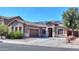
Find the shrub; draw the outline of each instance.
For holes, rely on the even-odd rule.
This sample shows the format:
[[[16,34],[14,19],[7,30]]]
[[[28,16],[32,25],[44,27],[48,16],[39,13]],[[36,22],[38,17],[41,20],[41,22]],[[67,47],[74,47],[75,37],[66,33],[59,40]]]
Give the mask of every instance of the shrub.
[[[5,38],[12,39],[22,39],[23,35],[23,33],[19,31],[14,31],[16,32],[11,32],[5,36],[7,37]]]
[[[0,25],[0,35],[2,39],[2,36],[5,36],[8,32],[9,31],[8,26],[1,24]]]

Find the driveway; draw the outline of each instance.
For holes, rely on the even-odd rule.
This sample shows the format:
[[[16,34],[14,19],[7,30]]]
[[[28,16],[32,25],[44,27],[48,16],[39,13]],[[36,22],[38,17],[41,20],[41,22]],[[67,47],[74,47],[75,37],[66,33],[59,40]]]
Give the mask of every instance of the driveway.
[[[1,40],[5,43],[9,43],[18,44],[26,45],[37,46],[49,47],[53,48],[52,47],[65,48],[70,48],[79,49],[79,45],[74,44],[70,43],[71,44],[66,43],[65,38],[28,38],[30,39],[26,39],[16,40]]]
[[[41,39],[30,41],[25,44],[29,45],[33,45],[40,46],[53,47],[66,48],[72,48],[79,49],[79,44],[70,43],[66,43],[66,42],[65,38],[51,38],[47,39]]]

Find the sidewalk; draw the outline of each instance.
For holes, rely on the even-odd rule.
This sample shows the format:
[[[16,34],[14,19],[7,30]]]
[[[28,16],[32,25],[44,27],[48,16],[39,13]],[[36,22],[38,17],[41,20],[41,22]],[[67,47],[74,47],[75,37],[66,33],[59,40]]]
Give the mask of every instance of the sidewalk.
[[[19,40],[11,40],[5,39],[7,40],[0,40],[1,41],[4,43],[8,43],[17,44],[29,45],[42,46],[53,47],[57,47],[70,48],[74,48],[79,49],[79,45],[77,45],[70,43],[66,43],[65,39],[63,38],[53,38],[55,39],[51,38],[31,38],[29,39],[25,39],[21,40],[23,39]]]

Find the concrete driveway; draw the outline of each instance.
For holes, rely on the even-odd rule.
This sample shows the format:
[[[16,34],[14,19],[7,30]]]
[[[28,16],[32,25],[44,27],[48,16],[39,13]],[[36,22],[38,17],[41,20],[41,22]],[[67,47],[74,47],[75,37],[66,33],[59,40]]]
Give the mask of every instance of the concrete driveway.
[[[65,38],[51,38],[47,39],[41,39],[30,41],[25,44],[30,45],[35,45],[40,46],[53,47],[66,48],[72,48],[79,49],[79,45],[77,43],[77,45],[73,43],[66,43],[66,42]]]
[[[29,38],[29,39],[15,40],[1,40],[5,43],[9,43],[18,44],[26,45],[39,46],[49,47],[53,47],[66,48],[70,48],[79,49],[79,45],[77,45],[70,43],[71,44],[66,43],[65,38]]]

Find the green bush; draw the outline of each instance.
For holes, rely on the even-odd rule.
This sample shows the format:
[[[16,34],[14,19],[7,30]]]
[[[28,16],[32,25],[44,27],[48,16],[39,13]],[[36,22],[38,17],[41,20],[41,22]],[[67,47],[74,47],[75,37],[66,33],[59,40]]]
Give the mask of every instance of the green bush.
[[[8,26],[4,25],[5,24],[0,24],[0,33],[1,39],[3,35],[4,36],[8,33],[9,29]]]
[[[16,32],[11,32],[5,36],[7,37],[5,38],[12,39],[22,39],[23,35],[23,33],[19,31],[14,31]]]

